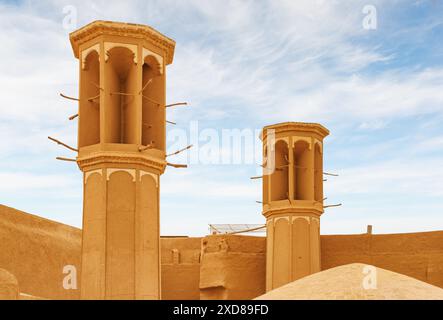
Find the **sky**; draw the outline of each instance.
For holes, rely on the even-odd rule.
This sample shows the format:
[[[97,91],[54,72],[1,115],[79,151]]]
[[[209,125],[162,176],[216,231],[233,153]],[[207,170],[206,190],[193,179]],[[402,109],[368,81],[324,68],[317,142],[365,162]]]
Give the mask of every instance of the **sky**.
[[[192,142],[195,146],[189,152],[170,158],[171,162],[190,164],[187,169],[168,168],[161,178],[161,235],[181,235],[200,236],[208,233],[208,224],[265,223],[261,211],[261,181],[249,179],[260,172],[259,161],[247,161],[255,148],[212,145],[225,132],[252,132],[256,148],[261,147],[256,134],[264,125],[288,121],[319,122],[332,132],[324,141],[324,170],[339,174],[325,182],[327,204],[343,203],[341,207],[326,209],[322,217],[321,234],[364,233],[368,224],[373,225],[374,233],[390,233],[443,230],[443,10],[443,1],[383,0],[315,1],[267,0],[257,1],[152,0],[136,1],[0,1],[0,204],[81,228],[82,208],[82,175],[75,163],[56,161],[55,156],[71,157],[75,155],[48,140],[49,135],[76,146],[77,122],[67,120],[77,109],[76,103],[60,98],[59,92],[72,96],[78,96],[78,60],[74,58],[68,33],[96,19],[147,24],[176,41],[174,61],[167,68],[167,103],[187,101],[190,107],[168,109],[167,119],[178,124],[168,127],[168,150],[172,152]],[[223,157],[231,159],[242,154],[240,161],[216,161]],[[182,132],[188,133],[186,140],[176,138]]]

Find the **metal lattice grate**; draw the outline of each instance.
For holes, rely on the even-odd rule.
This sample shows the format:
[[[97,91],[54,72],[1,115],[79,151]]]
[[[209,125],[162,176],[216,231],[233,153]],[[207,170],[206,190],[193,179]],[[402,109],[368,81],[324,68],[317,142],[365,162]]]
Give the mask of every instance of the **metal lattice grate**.
[[[261,224],[209,224],[209,230],[210,234],[246,234],[265,235],[266,231],[265,225]]]

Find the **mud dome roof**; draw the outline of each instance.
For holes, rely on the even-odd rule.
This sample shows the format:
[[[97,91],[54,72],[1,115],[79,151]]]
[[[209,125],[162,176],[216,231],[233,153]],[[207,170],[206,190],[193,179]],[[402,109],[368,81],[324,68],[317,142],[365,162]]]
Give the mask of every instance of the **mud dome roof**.
[[[421,300],[432,299],[443,300],[443,289],[437,287],[404,275],[393,272],[380,268],[358,263],[336,267],[314,274],[310,275],[264,294],[256,299],[261,300],[351,300],[372,300],[417,299]],[[370,285],[371,276],[376,279],[375,288],[369,286],[364,287],[365,282]]]
[[[84,43],[100,35],[109,35],[129,37],[140,39],[144,39],[163,50],[165,53],[165,61],[167,65],[172,63],[175,49],[175,41],[167,37],[151,27],[146,25],[138,24],[117,22],[97,20],[75,31],[70,34],[70,40],[75,57],[78,58],[79,54],[79,46]]]

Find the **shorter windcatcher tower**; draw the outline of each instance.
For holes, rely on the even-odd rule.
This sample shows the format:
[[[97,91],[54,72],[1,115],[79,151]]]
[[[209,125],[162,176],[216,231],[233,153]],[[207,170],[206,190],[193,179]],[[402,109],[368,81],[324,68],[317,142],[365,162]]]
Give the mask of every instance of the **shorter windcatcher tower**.
[[[320,217],[324,210],[323,201],[323,140],[330,132],[320,124],[292,122],[288,122],[264,127],[261,136],[263,143],[263,214],[266,219],[267,236],[266,291],[271,290],[310,274],[320,271]]]
[[[152,28],[144,25],[99,21],[95,21],[72,33],[70,39],[75,56],[79,59],[80,86],[78,99],[79,107],[78,118],[78,152],[77,163],[83,174],[84,189],[81,279],[81,299],[159,299],[161,295],[160,277],[159,200],[160,177],[167,165],[165,151],[166,121],[165,100],[166,66],[172,62],[175,42]]]

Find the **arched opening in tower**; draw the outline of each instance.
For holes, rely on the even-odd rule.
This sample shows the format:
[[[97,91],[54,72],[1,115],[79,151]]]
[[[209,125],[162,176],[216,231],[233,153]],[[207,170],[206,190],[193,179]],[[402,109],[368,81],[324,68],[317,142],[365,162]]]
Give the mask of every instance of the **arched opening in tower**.
[[[309,180],[310,172],[311,168],[309,166],[309,144],[305,141],[297,141],[294,145],[293,151],[294,167],[294,184],[295,182],[294,191],[294,200],[309,200],[309,189],[312,185]]]
[[[99,56],[97,51],[91,51],[84,60],[84,65],[82,68],[80,75],[80,91],[79,114],[79,137],[78,146],[79,148],[100,143],[100,69]]]
[[[164,103],[165,91],[165,81],[164,76],[161,72],[161,66],[157,59],[151,55],[147,55],[144,60],[143,66],[142,97],[143,95],[142,109],[142,145],[153,145],[156,149],[165,150],[165,108]]]
[[[323,160],[321,146],[317,143],[315,144],[314,153],[314,187],[315,201],[322,202],[323,202]]]
[[[106,64],[105,70],[106,78],[106,86],[109,90],[105,111],[106,117],[106,131],[105,135],[107,143],[116,143],[135,144],[137,141],[136,136],[137,132],[136,119],[136,109],[137,69],[134,60],[134,53],[127,48],[121,47],[115,47],[107,52],[109,58]]]
[[[271,201],[285,200],[289,198],[289,179],[288,175],[289,159],[288,145],[285,141],[279,140],[275,145],[275,169],[271,176]]]

